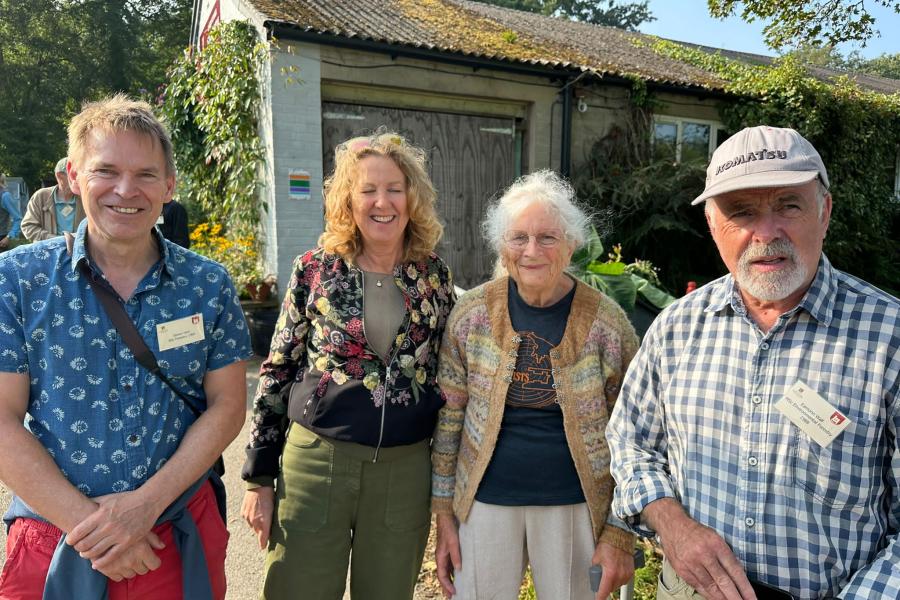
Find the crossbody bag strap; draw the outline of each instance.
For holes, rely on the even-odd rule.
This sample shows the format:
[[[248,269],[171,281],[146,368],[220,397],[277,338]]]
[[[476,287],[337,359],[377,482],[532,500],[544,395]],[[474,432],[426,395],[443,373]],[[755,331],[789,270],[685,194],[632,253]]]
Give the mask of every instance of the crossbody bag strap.
[[[202,412],[193,399],[176,388],[169,378],[162,372],[153,353],[149,348],[119,301],[118,296],[108,283],[97,277],[85,260],[78,265],[84,277],[90,282],[101,305],[139,364],[167,385],[189,408],[198,417]],[[74,238],[69,232],[65,235],[68,252],[71,254]]]

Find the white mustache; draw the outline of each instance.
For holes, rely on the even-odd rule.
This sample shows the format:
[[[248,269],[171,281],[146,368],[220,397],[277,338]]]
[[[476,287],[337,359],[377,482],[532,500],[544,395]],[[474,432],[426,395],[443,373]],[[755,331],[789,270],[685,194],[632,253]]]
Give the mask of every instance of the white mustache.
[[[739,258],[739,266],[745,269],[750,267],[750,261],[759,258],[774,255],[782,255],[792,262],[796,263],[796,253],[793,244],[787,240],[783,239],[778,239],[766,244],[752,244],[746,248]]]

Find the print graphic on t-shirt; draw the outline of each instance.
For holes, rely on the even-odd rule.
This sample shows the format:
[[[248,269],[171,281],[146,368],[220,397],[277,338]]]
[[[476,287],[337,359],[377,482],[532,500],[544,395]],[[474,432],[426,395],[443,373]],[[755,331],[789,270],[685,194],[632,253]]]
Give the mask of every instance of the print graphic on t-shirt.
[[[521,331],[517,333],[522,339],[518,352],[515,370],[513,374],[507,397],[507,405],[534,408],[542,408],[553,405],[556,399],[556,393],[552,386],[553,382],[552,368],[549,354],[552,344],[547,340],[530,331]]]

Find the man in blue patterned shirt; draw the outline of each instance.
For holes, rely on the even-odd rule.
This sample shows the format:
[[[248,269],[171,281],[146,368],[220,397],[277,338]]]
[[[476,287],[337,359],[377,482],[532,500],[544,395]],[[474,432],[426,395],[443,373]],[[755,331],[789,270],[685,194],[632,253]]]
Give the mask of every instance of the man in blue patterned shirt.
[[[693,203],[705,202],[709,227],[729,274],[678,300],[656,319],[630,367],[606,432],[612,451],[611,471],[617,482],[612,509],[641,533],[658,536],[666,556],[657,598],[753,599],[773,597],[764,584],[803,599],[844,598],[849,599],[900,598],[900,455],[897,438],[900,421],[900,301],[833,267],[821,251],[832,207],[825,167],[814,147],[794,130],[754,126],[738,133],[716,149],[707,172],[706,189]]]
[[[0,579],[1,599],[101,598],[107,586],[109,599],[164,598],[224,598],[224,555],[228,536],[209,479],[212,464],[242,427],[246,406],[243,360],[249,355],[249,339],[235,289],[222,266],[164,240],[154,228],[163,206],[174,194],[175,174],[171,141],[146,104],[119,96],[87,105],[69,126],[69,176],[74,191],[81,196],[86,214],[70,250],[62,236],[18,248],[0,258],[0,478],[16,494],[6,522],[10,524],[7,557]],[[166,384],[139,364],[99,302],[95,286],[109,285],[175,388],[198,406],[196,413]]]

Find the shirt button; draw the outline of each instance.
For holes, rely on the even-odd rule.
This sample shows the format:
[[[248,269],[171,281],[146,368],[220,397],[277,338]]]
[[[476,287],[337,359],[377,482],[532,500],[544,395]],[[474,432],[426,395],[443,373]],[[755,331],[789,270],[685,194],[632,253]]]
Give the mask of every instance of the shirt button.
[[[750,457],[748,460],[749,465],[754,466],[758,465],[758,461],[756,457]]]
[[[752,402],[755,404],[760,404],[761,402],[762,401],[760,396],[758,395],[752,397]]]
[[[755,520],[751,517],[747,517],[744,521],[746,526],[751,529],[755,524]]]
[[[123,384],[123,387],[124,391],[131,391],[133,385],[125,383],[127,384]]]
[[[769,348],[769,344],[764,342],[764,343],[761,344],[760,347],[762,350],[768,350]]]
[[[139,438],[136,434],[132,434],[128,436],[128,442],[132,444],[136,444],[138,442]]]

